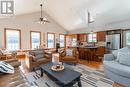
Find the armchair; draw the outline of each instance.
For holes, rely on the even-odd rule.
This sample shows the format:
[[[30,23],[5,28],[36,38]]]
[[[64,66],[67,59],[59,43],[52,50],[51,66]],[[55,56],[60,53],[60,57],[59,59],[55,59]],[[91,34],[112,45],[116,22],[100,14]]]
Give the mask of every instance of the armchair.
[[[63,62],[67,62],[77,64],[78,63],[79,53],[78,51],[73,49],[72,51],[72,55],[71,56],[67,55],[66,50],[68,49],[64,50],[63,51],[59,53],[59,61],[63,63]]]
[[[51,53],[47,53],[42,49],[38,50],[34,50],[30,51],[28,57],[26,57],[25,61],[26,65],[29,70],[30,71],[31,71],[37,67],[38,67],[43,64],[45,64],[49,62],[51,62],[52,54]]]

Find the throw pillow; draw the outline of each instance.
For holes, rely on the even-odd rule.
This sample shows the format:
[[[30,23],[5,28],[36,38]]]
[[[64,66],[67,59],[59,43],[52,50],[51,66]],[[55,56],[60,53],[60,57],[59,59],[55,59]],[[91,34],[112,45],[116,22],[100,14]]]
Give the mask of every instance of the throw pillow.
[[[118,52],[118,50],[114,50],[113,52],[112,50],[112,54],[113,54],[115,58],[117,58]]]
[[[67,49],[66,52],[66,56],[73,56],[73,49]]]
[[[119,63],[125,65],[130,66],[130,52],[125,53],[121,52],[119,52],[117,58],[118,56],[119,62]]]
[[[122,48],[118,50],[113,51],[112,53],[116,59],[116,61],[119,61],[118,56],[117,58],[118,52],[130,52],[130,49],[127,47],[123,47],[125,48]]]
[[[0,61],[0,72],[5,73],[14,73],[14,67],[7,63],[3,61]]]
[[[65,52],[63,51],[65,50],[60,48],[58,52],[61,53]]]

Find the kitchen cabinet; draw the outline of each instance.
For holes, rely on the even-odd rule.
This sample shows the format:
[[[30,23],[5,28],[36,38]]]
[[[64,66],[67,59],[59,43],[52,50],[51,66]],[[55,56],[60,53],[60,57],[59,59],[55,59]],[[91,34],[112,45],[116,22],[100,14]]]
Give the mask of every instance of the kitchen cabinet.
[[[87,40],[87,34],[78,34],[78,40],[81,42],[86,42]]]
[[[100,32],[97,32],[97,41],[100,42],[105,42],[106,40],[106,32],[104,31]]]
[[[76,34],[67,34],[66,36],[65,34],[66,40],[66,48],[69,47],[75,46],[77,43],[78,35]]]

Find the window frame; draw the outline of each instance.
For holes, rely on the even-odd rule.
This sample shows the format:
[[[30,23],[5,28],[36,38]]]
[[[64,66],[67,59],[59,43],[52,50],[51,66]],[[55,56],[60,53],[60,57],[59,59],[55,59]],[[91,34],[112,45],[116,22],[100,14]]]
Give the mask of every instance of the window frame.
[[[48,49],[52,49],[55,48],[55,33],[49,32],[47,32],[47,47]],[[52,48],[48,48],[48,34],[53,34],[54,36],[54,47]]]
[[[64,47],[60,47],[60,48],[64,48],[65,46],[65,34],[59,34],[59,45],[60,43],[60,35],[64,35]]]
[[[86,41],[89,43],[97,43],[97,33],[93,33],[89,33],[87,36],[88,40]],[[96,42],[93,42],[93,34],[96,34]],[[89,35],[91,34],[92,36],[92,42],[89,42]]]
[[[20,29],[16,29],[6,28],[4,30],[4,46],[7,50],[7,42],[6,41],[7,37],[5,36],[7,36],[6,32],[7,30],[14,31],[19,31],[19,42],[20,40],[19,45],[19,51],[22,47],[21,38],[21,30]]]
[[[127,33],[130,33],[130,30],[125,30],[124,37],[126,38],[123,38],[124,40],[125,45],[124,43],[125,46],[130,46],[130,44],[127,44]]]
[[[39,31],[30,31],[30,49],[32,49],[32,33],[39,33],[40,35],[40,46],[41,44],[41,32]]]

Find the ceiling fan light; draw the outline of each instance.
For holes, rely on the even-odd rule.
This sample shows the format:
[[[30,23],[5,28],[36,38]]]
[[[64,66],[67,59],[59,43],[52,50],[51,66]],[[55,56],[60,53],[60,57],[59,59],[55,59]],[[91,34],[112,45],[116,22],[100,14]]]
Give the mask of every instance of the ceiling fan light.
[[[44,17],[43,20],[47,20],[48,19]]]
[[[43,22],[43,24],[46,24],[46,22]]]
[[[43,24],[42,20],[40,23],[41,24]]]
[[[47,23],[43,21],[39,21],[37,23],[41,24],[45,24]]]

